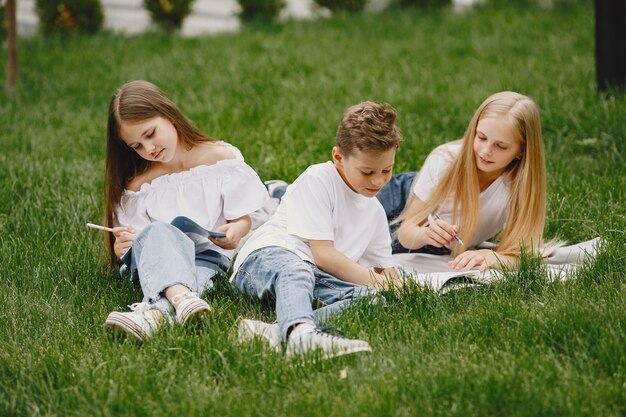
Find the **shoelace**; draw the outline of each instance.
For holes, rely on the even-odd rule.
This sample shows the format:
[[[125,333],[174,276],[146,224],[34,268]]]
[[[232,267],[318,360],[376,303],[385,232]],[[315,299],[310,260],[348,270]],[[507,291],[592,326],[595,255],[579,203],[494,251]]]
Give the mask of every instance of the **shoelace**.
[[[337,337],[343,338],[344,333],[339,329],[336,328],[332,326],[325,326],[318,329],[317,329],[319,333],[321,333],[328,336]]]
[[[140,303],[134,303],[127,306],[133,311],[142,313],[143,312],[149,311],[151,308],[149,304],[142,302],[138,302]]]

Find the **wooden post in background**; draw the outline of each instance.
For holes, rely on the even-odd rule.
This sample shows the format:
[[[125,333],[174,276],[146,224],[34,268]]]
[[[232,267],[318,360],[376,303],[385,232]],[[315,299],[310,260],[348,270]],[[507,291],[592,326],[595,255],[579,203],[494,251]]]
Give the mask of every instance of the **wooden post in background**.
[[[596,72],[598,87],[599,91],[606,91],[611,88],[624,92],[626,85],[626,0],[595,0],[596,66]]]
[[[17,40],[16,17],[16,0],[7,0],[6,6],[7,40],[8,51],[6,75],[6,88],[8,92],[12,92],[15,89],[17,81]]]

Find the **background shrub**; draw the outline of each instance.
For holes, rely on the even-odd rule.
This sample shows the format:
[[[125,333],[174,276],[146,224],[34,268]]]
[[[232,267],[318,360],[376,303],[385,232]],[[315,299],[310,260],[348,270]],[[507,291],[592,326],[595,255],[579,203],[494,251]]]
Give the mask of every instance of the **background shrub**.
[[[57,32],[66,33],[93,33],[98,31],[102,27],[103,19],[103,12],[100,0],[36,0],[36,8],[40,23],[40,29],[45,33]]]
[[[410,7],[431,8],[446,7],[452,5],[452,0],[397,0],[397,5],[401,7]]]
[[[184,19],[191,13],[194,0],[144,0],[144,5],[151,17],[152,21],[162,28],[169,31],[181,29]]]
[[[368,0],[315,0],[315,2],[318,6],[325,7],[329,9],[334,12],[338,11],[357,12],[363,10]]]
[[[481,4],[485,6],[504,7],[530,8],[533,7],[554,8],[554,7],[558,8],[580,6],[580,5],[589,7],[593,7],[593,0],[484,0]]]
[[[276,18],[280,12],[285,6],[285,0],[238,0],[241,10],[238,14],[239,18],[245,22],[249,22],[257,20],[270,21]]]

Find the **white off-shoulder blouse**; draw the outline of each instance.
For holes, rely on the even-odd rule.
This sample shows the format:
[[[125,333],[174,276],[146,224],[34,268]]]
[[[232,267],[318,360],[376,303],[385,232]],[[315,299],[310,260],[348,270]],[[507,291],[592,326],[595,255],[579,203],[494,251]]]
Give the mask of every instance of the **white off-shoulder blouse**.
[[[225,147],[235,155],[236,159],[222,160],[212,165],[200,165],[183,172],[163,175],[154,179],[149,183],[143,184],[139,191],[125,190],[116,213],[116,220],[119,225],[133,226],[138,233],[152,222],[160,221],[170,223],[176,216],[186,216],[206,229],[213,230],[233,219],[248,215],[262,207],[269,198],[266,188],[255,171],[245,163],[242,154],[236,147],[224,142],[216,142]],[[221,248],[208,241],[200,247],[196,246],[196,253],[210,248],[231,258],[234,251]]]

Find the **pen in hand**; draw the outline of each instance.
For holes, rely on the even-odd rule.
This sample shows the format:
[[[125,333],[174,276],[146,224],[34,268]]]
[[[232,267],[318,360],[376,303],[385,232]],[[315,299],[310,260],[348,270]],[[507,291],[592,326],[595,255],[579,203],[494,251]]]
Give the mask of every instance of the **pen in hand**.
[[[458,236],[456,232],[453,232],[453,237],[460,245],[465,246],[461,239]],[[433,216],[435,219],[444,221],[443,220],[438,213],[434,213]]]
[[[86,226],[92,228],[109,232],[113,232],[113,229],[108,227],[98,225],[90,223],[87,223]]]

